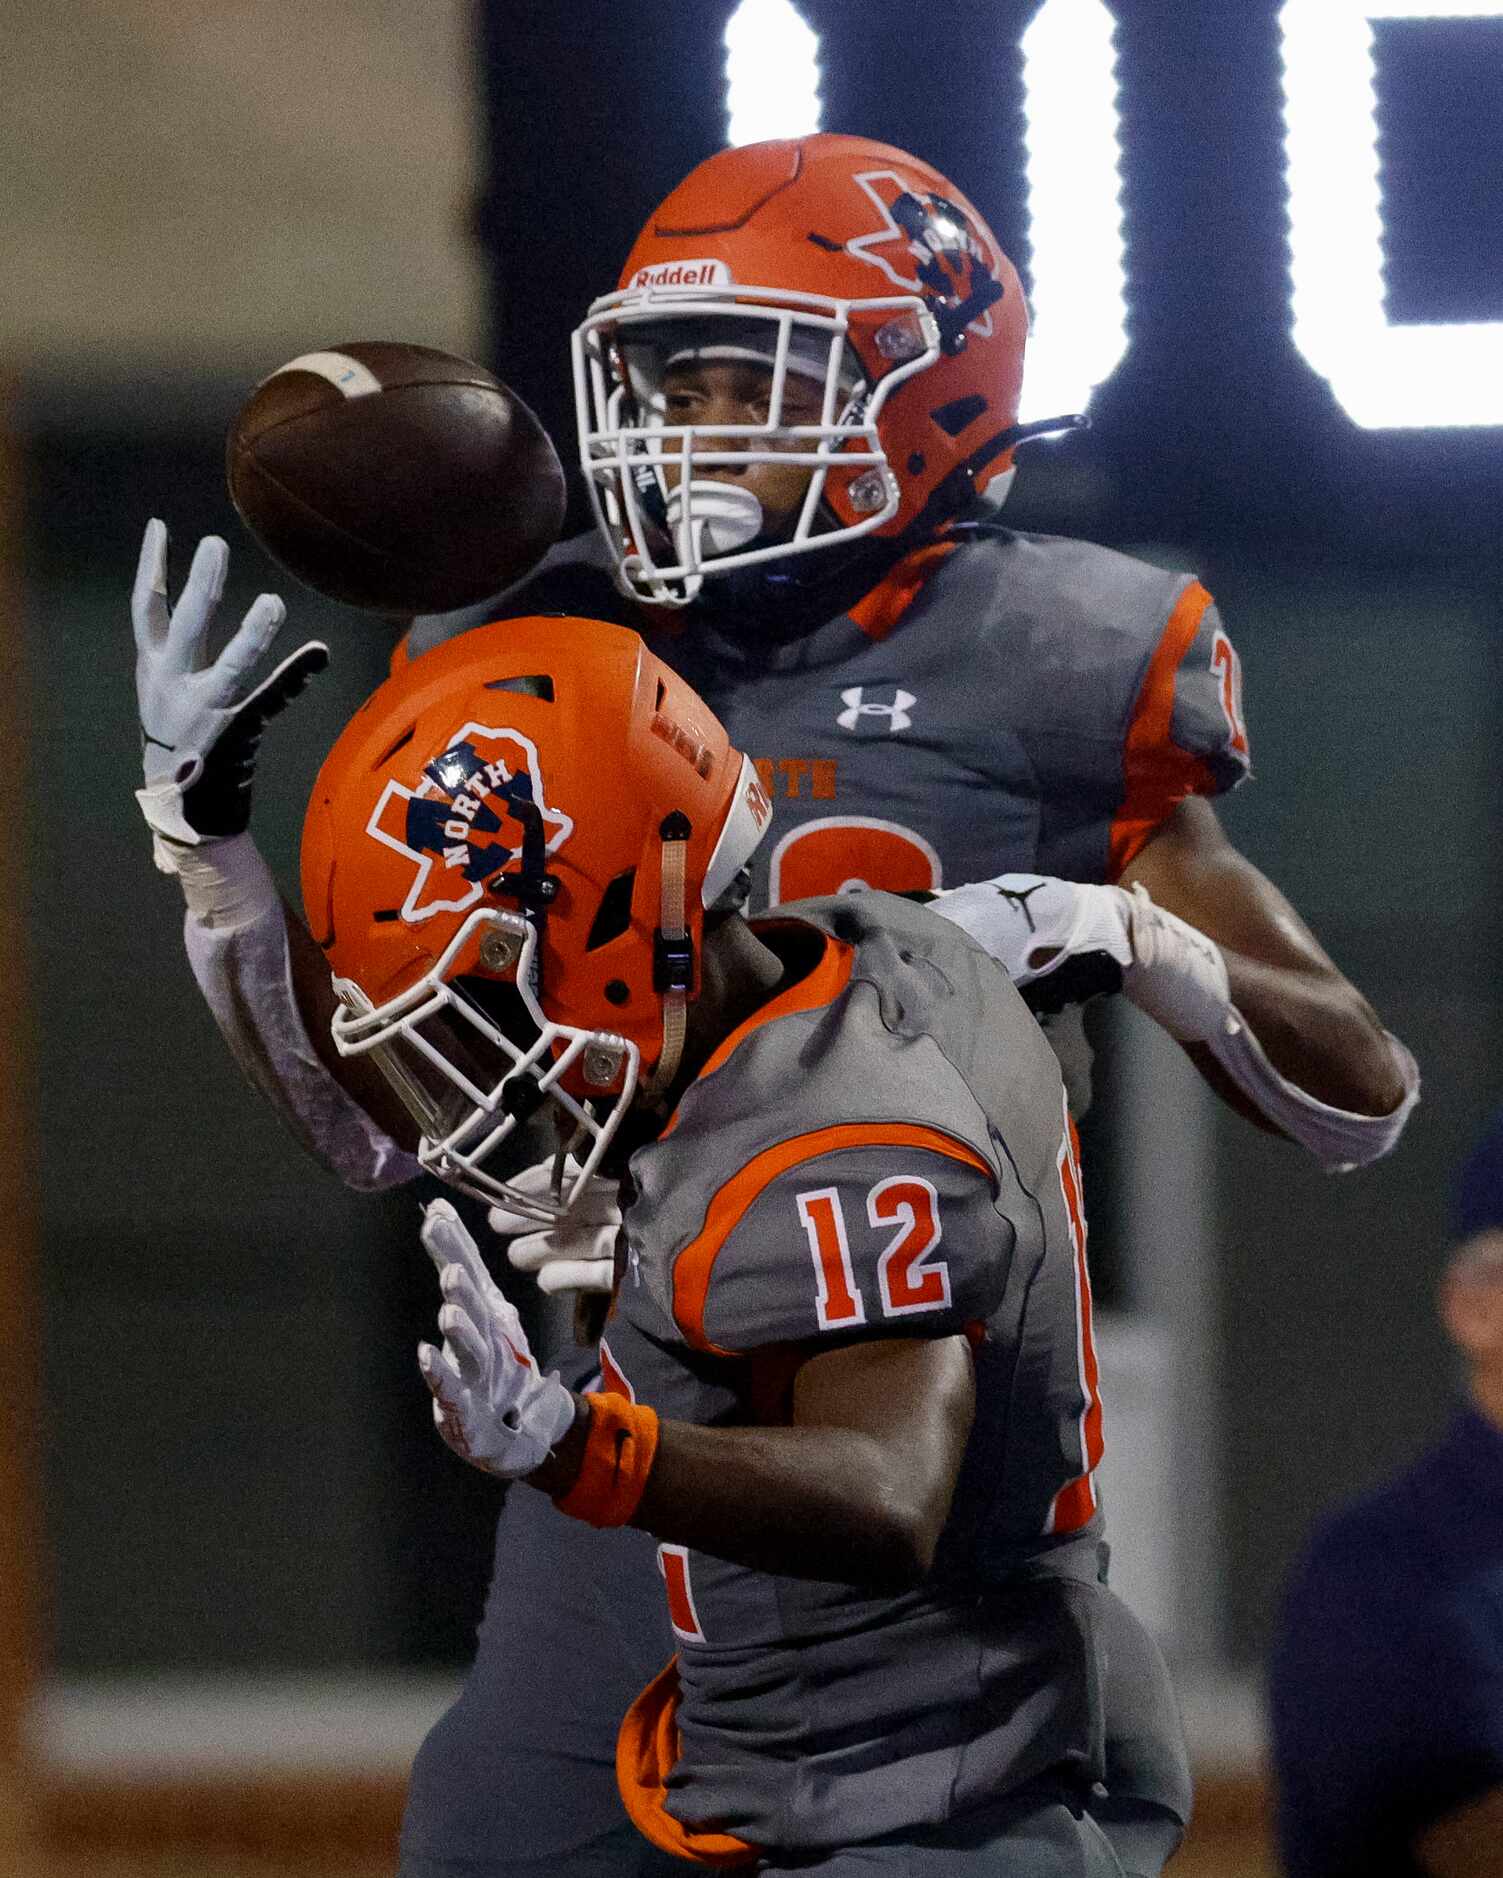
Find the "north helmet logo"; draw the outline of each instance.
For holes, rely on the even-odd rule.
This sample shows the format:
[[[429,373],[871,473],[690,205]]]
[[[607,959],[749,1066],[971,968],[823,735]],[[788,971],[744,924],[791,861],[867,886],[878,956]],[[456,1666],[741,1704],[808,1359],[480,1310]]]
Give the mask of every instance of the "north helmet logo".
[[[866,698],[864,688],[857,686],[841,690],[841,699],[846,708],[837,716],[836,722],[843,729],[854,731],[867,719],[879,720],[889,734],[908,729],[912,723],[910,711],[917,701],[916,695],[895,687],[892,703]]]
[[[922,296],[939,326],[943,350],[953,354],[964,346],[967,331],[986,339],[995,331],[989,310],[1005,293],[995,274],[996,261],[963,210],[942,195],[913,192],[894,171],[872,171],[855,177],[882,220],[877,231],[847,241],[847,251],[881,270],[893,284]]]
[[[441,912],[462,913],[481,899],[491,881],[503,871],[540,871],[544,857],[555,852],[572,831],[573,819],[546,804],[536,745],[514,729],[468,723],[457,730],[442,752],[426,764],[417,790],[388,781],[366,827],[370,836],[414,863],[415,877],[401,908],[401,918],[414,924]]]

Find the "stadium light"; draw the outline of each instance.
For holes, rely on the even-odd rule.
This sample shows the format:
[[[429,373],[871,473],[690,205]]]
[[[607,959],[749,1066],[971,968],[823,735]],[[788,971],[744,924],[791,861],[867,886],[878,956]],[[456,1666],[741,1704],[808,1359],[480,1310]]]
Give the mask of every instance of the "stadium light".
[[[1022,35],[1032,326],[1020,414],[1024,421],[1086,409],[1093,390],[1109,377],[1128,350],[1123,221],[1120,199],[1120,134],[1113,16],[1100,0],[1046,0]]]
[[[727,22],[724,35],[726,50],[727,145],[737,146],[767,139],[797,137],[819,130],[821,117],[818,53],[820,41],[790,0],[742,0]]]
[[[1384,301],[1384,222],[1379,154],[1373,23],[1377,19],[1503,18],[1503,5],[1471,0],[1287,0],[1279,17],[1283,43],[1286,186],[1293,337],[1304,359],[1327,381],[1345,412],[1362,428],[1503,426],[1503,322],[1389,322]]]

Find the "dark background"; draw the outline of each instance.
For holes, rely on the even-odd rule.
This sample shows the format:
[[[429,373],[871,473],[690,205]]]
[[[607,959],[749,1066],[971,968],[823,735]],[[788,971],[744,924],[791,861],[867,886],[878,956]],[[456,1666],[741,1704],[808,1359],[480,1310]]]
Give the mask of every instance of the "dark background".
[[[1025,453],[1009,521],[1124,546],[1198,571],[1216,595],[1243,658],[1257,781],[1226,805],[1226,823],[1423,1061],[1426,1096],[1398,1156],[1367,1174],[1336,1181],[1227,1118],[1215,1124],[1215,1356],[1204,1429],[1219,1454],[1227,1654],[1255,1660],[1290,1552],[1317,1508],[1397,1463],[1444,1419],[1453,1382],[1430,1306],[1452,1168],[1499,1098],[1498,841],[1500,440],[1498,430],[1362,431],[1289,339],[1276,9],[1265,0],[1233,6],[1126,0],[1116,8],[1131,351],[1092,402],[1089,433]],[[124,605],[143,513],[169,514],[181,555],[208,528],[236,544],[229,609],[276,579],[227,509],[219,450],[242,387],[204,382],[167,417],[32,391],[27,401],[33,870],[46,1364],[61,1387],[49,1427],[55,1660],[64,1669],[460,1662],[480,1604],[494,1491],[432,1440],[410,1355],[433,1301],[413,1244],[414,1194],[360,1200],[308,1167],[237,1082],[181,962],[176,889],[143,875]],[[659,197],[724,139],[722,32],[730,0],[620,0],[589,8],[515,0],[478,9],[474,34],[489,178],[472,216],[491,282],[491,363],[533,403],[569,459],[573,429],[567,338]],[[1503,19],[1377,26],[1391,319],[1503,320]],[[864,133],[921,153],[975,200],[1027,274],[1019,38],[1032,4],[800,0],[822,43],[823,127]],[[257,833],[292,892],[300,808],[323,748],[383,670],[388,645],[363,622],[297,593],[294,625],[335,641],[336,667],[274,733],[258,794]],[[1096,1180],[1098,1275],[1108,1300],[1129,1290],[1108,1179]]]

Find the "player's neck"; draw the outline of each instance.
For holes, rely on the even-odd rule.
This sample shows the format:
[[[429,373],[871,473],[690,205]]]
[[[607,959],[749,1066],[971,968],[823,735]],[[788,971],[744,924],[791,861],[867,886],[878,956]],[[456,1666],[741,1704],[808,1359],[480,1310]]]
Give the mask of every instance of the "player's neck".
[[[699,991],[689,1007],[686,1039],[680,1067],[666,1102],[672,1108],[718,1047],[783,988],[790,971],[781,956],[763,941],[739,914],[732,914],[707,927],[701,949]]]

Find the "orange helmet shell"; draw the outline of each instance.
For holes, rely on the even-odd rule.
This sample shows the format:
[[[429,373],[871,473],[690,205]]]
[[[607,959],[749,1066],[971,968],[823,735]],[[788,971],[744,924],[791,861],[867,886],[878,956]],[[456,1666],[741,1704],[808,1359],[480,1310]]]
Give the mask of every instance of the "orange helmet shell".
[[[901,494],[900,507],[877,533],[897,535],[912,523],[945,479],[968,464],[976,493],[1011,466],[1011,449],[988,449],[1017,422],[1028,317],[1018,273],[974,205],[933,167],[894,147],[859,137],[822,133],[724,150],[699,165],[660,205],[642,229],[621,272],[620,291],[723,284],[741,302],[756,304],[758,287],[858,302],[912,293],[938,321],[944,348],[935,363],[895,388],[877,423],[878,433]],[[864,321],[852,319],[851,342],[872,385],[894,368],[876,347],[876,332],[890,314]],[[848,500],[849,480],[831,479],[828,499],[843,523],[858,519]]]
[[[769,804],[719,722],[691,688],[626,629],[587,619],[549,617],[510,620],[462,634],[408,663],[381,686],[348,724],[318,774],[305,820],[301,888],[308,921],[336,977],[352,980],[374,1005],[383,1005],[427,973],[477,906],[519,910],[519,885],[543,896],[537,996],[553,1022],[623,1036],[636,1044],[648,1069],[662,1048],[663,1005],[654,983],[655,936],[661,920],[663,823],[676,814],[687,821],[685,918],[697,960],[705,894],[732,879],[769,819]]]

